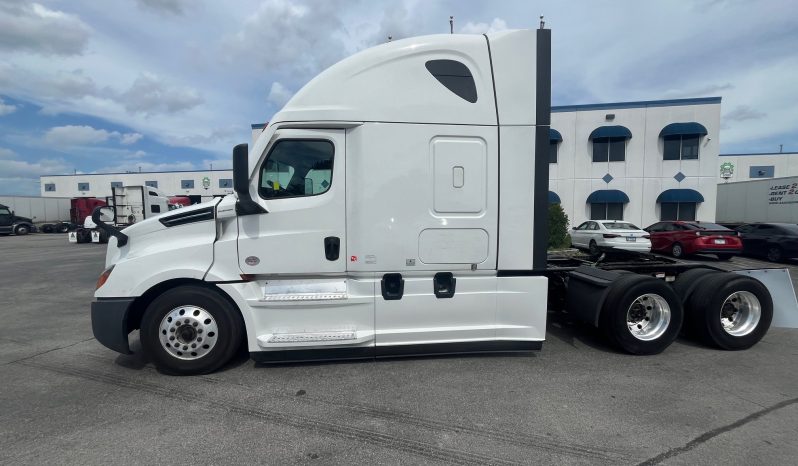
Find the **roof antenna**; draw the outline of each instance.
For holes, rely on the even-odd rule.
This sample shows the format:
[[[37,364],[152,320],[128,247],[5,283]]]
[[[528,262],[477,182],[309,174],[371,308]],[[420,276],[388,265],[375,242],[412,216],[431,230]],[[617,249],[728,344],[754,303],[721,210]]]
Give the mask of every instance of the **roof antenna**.
[[[453,34],[453,16],[450,16],[449,22],[450,24],[450,34]]]
[[[783,144],[779,144],[779,153],[783,153]]]
[[[540,17],[540,29],[544,29],[545,25],[544,17],[542,14]]]

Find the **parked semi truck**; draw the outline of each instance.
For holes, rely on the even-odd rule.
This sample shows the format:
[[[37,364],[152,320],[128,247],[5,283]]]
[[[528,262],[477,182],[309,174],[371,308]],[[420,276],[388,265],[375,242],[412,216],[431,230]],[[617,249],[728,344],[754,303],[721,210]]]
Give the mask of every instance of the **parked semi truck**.
[[[716,218],[718,223],[732,225],[761,222],[776,223],[798,223],[798,176],[792,177],[774,178],[719,184],[718,189]]]
[[[26,235],[35,229],[32,219],[26,217],[18,216],[7,205],[0,204],[0,235],[7,235],[12,234],[21,236]]]
[[[103,211],[104,216],[103,221],[109,222],[118,227],[125,227],[170,210],[170,197],[158,189],[147,186],[124,186],[112,188],[112,194],[106,201],[96,200],[94,210],[107,204],[107,208]],[[109,237],[106,231],[97,227],[96,223],[89,214],[83,221],[81,226],[69,232],[68,241],[76,243],[106,243]],[[78,204],[78,206],[88,206],[89,200]],[[76,214],[82,211],[75,209]]]
[[[120,230],[93,214],[99,226],[110,234],[105,270],[99,278],[91,311],[93,332],[99,342],[120,353],[130,353],[128,334],[138,328],[142,349],[161,371],[177,374],[207,373],[223,366],[244,343],[254,359],[263,362],[382,357],[413,354],[524,351],[540,349],[545,339],[547,312],[555,309],[604,329],[613,345],[632,354],[655,354],[668,347],[686,324],[705,341],[725,349],[744,349],[756,343],[767,331],[774,311],[770,290],[755,278],[690,266],[657,257],[607,249],[598,257],[547,257],[548,163],[550,109],[550,31],[540,29],[473,35],[437,35],[394,41],[361,52],[334,65],[309,82],[271,120],[250,149],[242,143],[233,150],[234,194],[139,222]]]

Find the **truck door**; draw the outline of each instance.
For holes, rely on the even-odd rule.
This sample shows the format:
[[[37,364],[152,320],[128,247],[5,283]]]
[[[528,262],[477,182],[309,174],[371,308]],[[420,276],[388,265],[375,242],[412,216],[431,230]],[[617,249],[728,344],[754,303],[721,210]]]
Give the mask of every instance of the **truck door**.
[[[345,273],[346,266],[345,130],[319,130],[289,129],[277,131],[271,143],[258,161],[252,180],[257,186],[258,201],[269,213],[239,217],[239,264],[242,271],[248,274],[296,274],[311,275]]]
[[[13,223],[12,213],[8,207],[0,205],[0,233],[8,233],[11,231],[11,227]]]

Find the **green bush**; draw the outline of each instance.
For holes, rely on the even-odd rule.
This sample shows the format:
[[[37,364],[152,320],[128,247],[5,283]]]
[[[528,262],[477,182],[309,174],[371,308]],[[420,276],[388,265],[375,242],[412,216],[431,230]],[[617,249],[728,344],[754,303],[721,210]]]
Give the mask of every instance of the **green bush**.
[[[548,219],[549,236],[548,245],[548,249],[555,249],[570,247],[570,238],[568,234],[568,226],[569,220],[567,215],[564,211],[559,203],[549,204]]]

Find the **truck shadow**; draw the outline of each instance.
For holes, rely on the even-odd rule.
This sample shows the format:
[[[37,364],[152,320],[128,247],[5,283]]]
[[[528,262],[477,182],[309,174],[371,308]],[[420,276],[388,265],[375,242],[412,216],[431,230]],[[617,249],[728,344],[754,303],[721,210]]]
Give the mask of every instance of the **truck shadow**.
[[[577,342],[593,349],[609,353],[619,353],[619,351],[610,345],[603,337],[600,331],[593,326],[570,318],[568,314],[563,312],[549,311],[547,319],[547,338],[555,338],[560,341],[573,348],[577,348]]]

